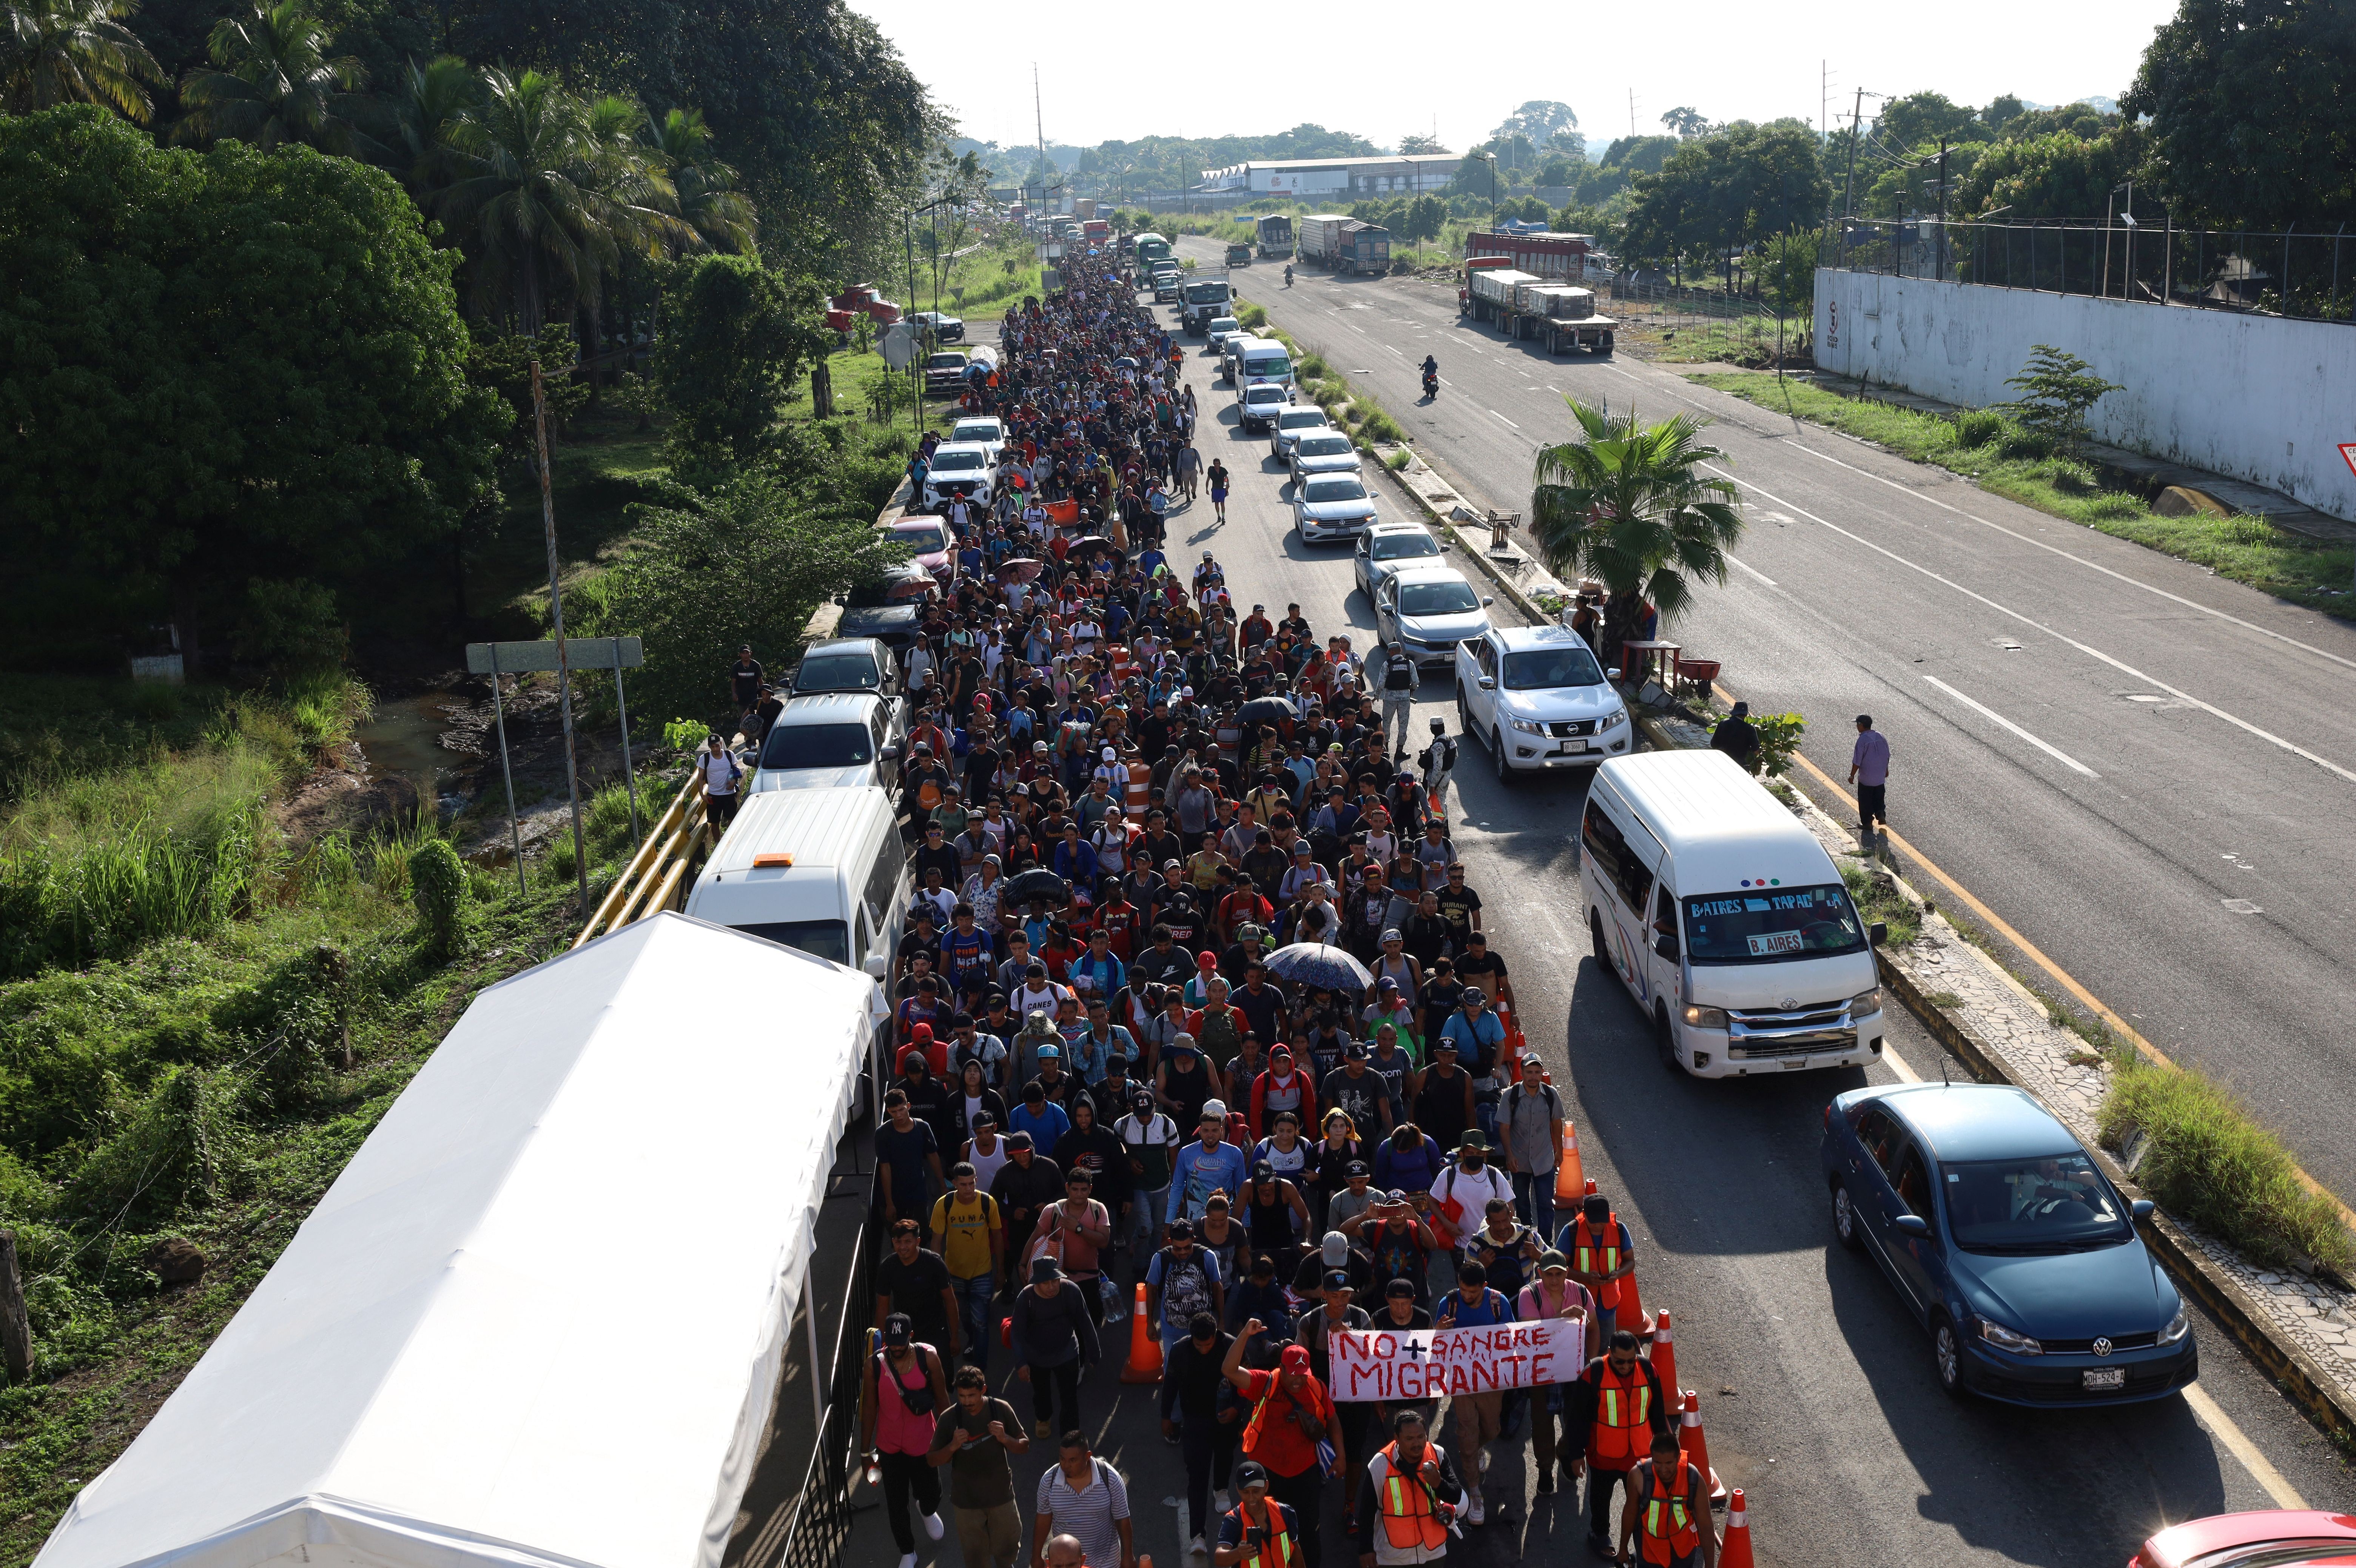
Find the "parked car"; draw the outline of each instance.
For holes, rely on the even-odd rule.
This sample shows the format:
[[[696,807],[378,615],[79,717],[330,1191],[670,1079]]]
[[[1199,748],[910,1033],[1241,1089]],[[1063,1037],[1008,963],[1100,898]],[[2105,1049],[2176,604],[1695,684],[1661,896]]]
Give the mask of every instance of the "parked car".
[[[1316,475],[1346,473],[1356,474],[1361,470],[1361,461],[1348,436],[1341,432],[1330,430],[1304,434],[1296,440],[1290,458],[1290,472],[1296,484]]]
[[[844,608],[835,628],[843,638],[877,640],[902,656],[914,646],[926,600],[938,590],[933,575],[911,561],[890,569],[877,584],[851,590],[839,599]]]
[[[946,584],[953,563],[953,551],[949,528],[942,518],[927,515],[905,515],[889,526],[888,532],[912,550],[912,561]]]
[[[911,312],[908,318],[920,331],[929,329],[937,343],[963,341],[965,335],[965,324],[962,319],[935,311]]]
[[[993,464],[1006,443],[1006,430],[1001,420],[990,416],[978,416],[956,421],[947,439],[947,444],[976,444],[984,447]]]
[[[786,683],[789,697],[871,692],[897,699],[900,689],[897,664],[889,647],[878,640],[865,637],[840,637],[809,644]]]
[[[1372,601],[1376,582],[1384,576],[1408,565],[1439,559],[1444,551],[1438,539],[1419,523],[1396,522],[1371,528],[1360,536],[1354,556],[1354,575],[1357,587]]]
[[[798,788],[840,787],[870,784],[896,789],[905,741],[895,702],[875,693],[843,693],[789,698],[765,739],[751,787],[755,792]]]
[[[2356,1562],[2356,1518],[2343,1512],[2301,1510],[2257,1510],[2218,1515],[2169,1527],[2146,1541],[2127,1568],[2346,1568]]]
[[[1280,461],[1289,461],[1295,441],[1304,432],[1330,429],[1330,421],[1323,410],[1313,405],[1288,407],[1279,412],[1272,426],[1270,441],[1272,455]]]
[[[1584,639],[1564,626],[1548,624],[1531,627],[1493,627],[1480,638],[1466,641],[1456,652],[1459,726],[1465,734],[1500,737],[1492,741],[1509,773],[1590,769],[1616,754],[1625,754],[1632,741],[1628,711]],[[1525,749],[1531,754],[1515,759],[1516,749]]]
[[[2008,1085],[1925,1083],[1867,1087],[1838,1094],[1826,1108],[1820,1157],[1836,1237],[1844,1247],[1871,1254],[1931,1339],[1933,1371],[1944,1392],[2040,1407],[2114,1405],[2168,1397],[2196,1380],[2199,1352],[2185,1303],[2135,1228],[2153,1205],[2123,1198],[2067,1126],[2024,1091]]]
[[[921,502],[927,508],[945,505],[954,496],[964,496],[980,505],[987,506],[993,498],[994,454],[982,443],[945,443],[937,447],[928,466]]]
[[[1377,506],[1358,474],[1334,474],[1312,477],[1295,486],[1292,502],[1294,532],[1307,544],[1354,537],[1377,524]]]
[[[1399,570],[1378,582],[1375,597],[1376,630],[1382,642],[1398,642],[1418,663],[1454,663],[1461,642],[1480,638],[1491,629],[1488,610],[1494,599],[1481,596],[1461,571],[1446,566],[1421,566]]]
[[[943,350],[929,355],[924,363],[924,381],[926,393],[931,396],[954,396],[962,390],[965,374],[971,358],[963,351]]]
[[[1265,382],[1246,384],[1237,394],[1239,427],[1248,433],[1264,430],[1272,424],[1280,410],[1290,405],[1290,389],[1280,383]]]

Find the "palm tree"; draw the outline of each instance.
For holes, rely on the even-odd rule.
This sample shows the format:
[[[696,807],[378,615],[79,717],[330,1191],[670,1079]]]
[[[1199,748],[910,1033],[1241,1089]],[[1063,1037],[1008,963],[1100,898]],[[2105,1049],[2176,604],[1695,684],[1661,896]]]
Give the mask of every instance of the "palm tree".
[[[655,158],[667,172],[676,192],[678,215],[712,250],[748,254],[755,246],[756,223],[753,204],[735,189],[735,171],[713,156],[713,137],[700,109],[674,109],[647,126],[644,136]]]
[[[1544,448],[1536,458],[1531,512],[1531,535],[1545,565],[1560,578],[1597,578],[1611,592],[1603,623],[1603,650],[1608,663],[1636,632],[1643,603],[1649,602],[1668,621],[1690,605],[1693,579],[1724,582],[1728,555],[1743,528],[1734,482],[1701,473],[1705,464],[1728,461],[1724,452],[1698,439],[1705,422],[1688,414],[1641,427],[1633,414],[1616,418],[1574,400],[1569,403],[1583,439]]]
[[[452,126],[447,137],[456,178],[436,201],[437,210],[470,252],[477,301],[526,335],[535,335],[546,315],[551,269],[574,296],[588,289],[616,252],[613,236],[605,224],[603,200],[582,178],[591,157],[584,105],[552,75],[529,69],[517,78],[495,67],[484,72],[482,98]]]
[[[136,0],[0,0],[0,112],[28,113],[66,102],[89,102],[109,107],[134,122],[146,122],[152,112],[152,101],[143,83],[166,81],[166,75],[125,22],[137,9]]]
[[[217,69],[191,70],[180,93],[187,112],[175,131],[176,139],[204,142],[235,137],[264,149],[295,142],[347,156],[383,151],[355,128],[348,114],[366,74],[354,56],[329,57],[333,35],[302,0],[256,0],[247,15],[223,16],[209,34],[208,52]]]
[[[458,57],[444,54],[422,66],[412,59],[385,111],[390,123],[387,166],[402,180],[422,209],[429,208],[434,194],[449,182],[451,173],[450,135],[458,123],[482,99],[482,82],[469,65]]]

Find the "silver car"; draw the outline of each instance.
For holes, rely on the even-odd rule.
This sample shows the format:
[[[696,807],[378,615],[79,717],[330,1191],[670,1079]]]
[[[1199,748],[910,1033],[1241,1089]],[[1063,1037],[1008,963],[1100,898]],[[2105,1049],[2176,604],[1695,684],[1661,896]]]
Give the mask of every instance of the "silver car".
[[[1297,485],[1314,475],[1329,474],[1359,474],[1362,463],[1349,437],[1337,430],[1307,433],[1297,438],[1290,459],[1293,480]]]
[[[1381,641],[1399,643],[1418,663],[1455,663],[1460,643],[1483,637],[1491,627],[1488,607],[1494,600],[1479,595],[1462,572],[1449,567],[1427,566],[1404,569],[1389,575],[1377,584],[1375,598],[1376,633]]]
[[[755,793],[787,789],[873,785],[896,788],[905,738],[898,729],[897,703],[879,694],[844,693],[791,698],[786,702],[763,743],[750,789]]]
[[[1271,434],[1271,453],[1280,461],[1289,460],[1296,441],[1305,433],[1330,429],[1330,423],[1323,411],[1312,405],[1286,408],[1278,414]]]
[[[1370,529],[1360,537],[1354,557],[1354,574],[1357,587],[1372,601],[1377,581],[1398,570],[1437,561],[1443,555],[1443,548],[1435,537],[1419,523],[1393,522]]]
[[[1360,475],[1352,472],[1313,476],[1293,487],[1294,532],[1306,543],[1353,538],[1378,523],[1377,507]]]
[[[1207,324],[1205,334],[1210,349],[1215,354],[1222,349],[1229,337],[1238,335],[1244,330],[1235,316],[1216,316]]]

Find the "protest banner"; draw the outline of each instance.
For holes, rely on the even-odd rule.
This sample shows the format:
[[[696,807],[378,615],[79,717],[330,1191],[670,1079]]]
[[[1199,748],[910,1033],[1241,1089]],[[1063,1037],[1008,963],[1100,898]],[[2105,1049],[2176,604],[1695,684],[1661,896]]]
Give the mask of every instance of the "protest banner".
[[[1403,1330],[1346,1330],[1331,1334],[1332,1397],[1342,1402],[1408,1401],[1573,1381],[1583,1367],[1584,1326],[1560,1318],[1486,1327]]]

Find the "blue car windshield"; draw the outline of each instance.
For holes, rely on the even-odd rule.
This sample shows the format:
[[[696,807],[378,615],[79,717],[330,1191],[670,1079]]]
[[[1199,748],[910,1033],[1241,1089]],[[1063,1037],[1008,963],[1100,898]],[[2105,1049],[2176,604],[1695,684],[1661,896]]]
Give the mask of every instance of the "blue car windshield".
[[[2115,1194],[2083,1152],[2051,1157],[1944,1164],[1941,1179],[1949,1228],[1957,1247],[1967,1252],[2002,1253],[2061,1253],[2117,1244],[2130,1238],[2133,1228]]]

